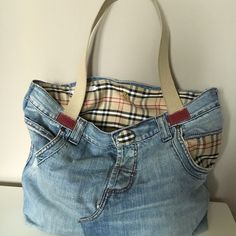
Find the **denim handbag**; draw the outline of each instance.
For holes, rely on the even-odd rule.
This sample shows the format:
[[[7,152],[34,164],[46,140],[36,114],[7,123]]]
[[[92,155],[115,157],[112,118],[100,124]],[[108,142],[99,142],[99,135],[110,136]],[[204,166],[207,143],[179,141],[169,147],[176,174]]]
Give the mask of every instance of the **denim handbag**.
[[[161,87],[128,80],[121,80],[99,76],[87,76],[87,68],[89,52],[99,25],[106,12],[110,9],[115,0],[105,0],[98,12],[90,31],[88,43],[80,63],[78,80],[70,83],[51,83],[40,80],[32,80],[23,100],[24,121],[29,132],[31,143],[29,154],[22,175],[22,183],[24,195],[24,204],[23,211],[26,223],[43,231],[57,235],[78,236],[191,236],[207,230],[207,216],[209,197],[207,182],[208,175],[214,168],[219,157],[223,125],[223,120],[218,89],[214,87],[208,88],[203,91],[176,89],[169,65],[169,30],[165,18],[158,1],[152,1],[160,17],[162,28],[158,65]]]

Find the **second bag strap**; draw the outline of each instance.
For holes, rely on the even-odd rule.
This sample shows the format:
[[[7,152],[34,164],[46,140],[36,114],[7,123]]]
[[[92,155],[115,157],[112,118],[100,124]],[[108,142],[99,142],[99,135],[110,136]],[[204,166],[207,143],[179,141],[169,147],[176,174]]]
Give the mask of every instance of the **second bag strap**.
[[[160,44],[159,54],[158,61],[158,66],[160,82],[162,91],[167,107],[168,112],[171,116],[172,113],[175,120],[177,115],[177,120],[179,116],[184,116],[184,120],[186,117],[186,111],[183,112],[184,108],[177,91],[171,73],[169,61],[170,35],[168,27],[163,13],[157,0],[152,0],[153,3],[160,17],[162,28],[162,34]],[[69,117],[75,121],[79,115],[83,105],[86,93],[87,85],[87,75],[88,59],[90,54],[90,50],[91,46],[94,42],[94,37],[100,24],[102,19],[105,14],[110,8],[112,4],[119,0],[105,0],[100,8],[98,13],[93,23],[89,34],[87,46],[82,55],[79,67],[79,75],[76,84],[74,92],[68,104],[63,111],[64,115]]]

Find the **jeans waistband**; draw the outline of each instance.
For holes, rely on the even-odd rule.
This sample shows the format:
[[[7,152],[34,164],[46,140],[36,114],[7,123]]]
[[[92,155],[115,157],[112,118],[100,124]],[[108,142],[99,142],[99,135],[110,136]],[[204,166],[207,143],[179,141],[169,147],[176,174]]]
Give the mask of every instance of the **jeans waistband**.
[[[102,130],[97,127],[91,122],[79,116],[77,118],[75,127],[72,130],[66,127],[63,127],[65,132],[65,137],[72,143],[76,145],[80,142],[82,135],[98,146],[106,146],[123,145],[119,142],[122,132],[125,136],[127,130],[130,131],[133,136],[135,141],[140,141],[148,138],[159,132],[161,136],[163,142],[168,141],[171,137],[171,132],[172,126],[168,123],[167,118],[167,111],[161,115],[156,117],[152,117],[135,124],[110,132],[106,132]],[[60,113],[65,109],[43,88],[33,81],[32,81],[26,94],[24,98],[23,109],[27,106],[27,102],[31,102],[40,113],[47,116],[55,122]],[[209,88],[201,93],[200,95],[186,105],[185,104],[185,108],[187,108],[191,118],[183,123],[187,123],[211,109],[216,106],[219,106],[218,93],[218,88]],[[73,83],[67,85],[72,85]],[[60,123],[57,124],[61,125]]]

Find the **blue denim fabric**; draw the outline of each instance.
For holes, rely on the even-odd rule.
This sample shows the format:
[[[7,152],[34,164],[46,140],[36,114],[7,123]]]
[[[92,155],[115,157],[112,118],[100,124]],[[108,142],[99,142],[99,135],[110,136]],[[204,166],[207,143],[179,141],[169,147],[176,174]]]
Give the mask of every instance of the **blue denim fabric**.
[[[92,123],[78,116],[76,127],[73,131],[64,127],[56,121],[56,117],[63,109],[45,90],[32,81],[23,101],[24,118],[28,128],[31,140],[31,146],[27,162],[23,171],[22,180],[24,195],[24,213],[26,222],[46,232],[69,236],[191,236],[207,229],[207,215],[209,196],[207,185],[207,177],[210,170],[197,166],[193,161],[183,144],[182,133],[187,137],[214,133],[221,131],[223,120],[219,100],[217,88],[211,88],[206,90],[198,97],[186,105],[192,119],[171,127],[167,120],[167,112],[157,117],[152,117],[130,126],[110,132],[104,132]],[[131,132],[134,138],[127,143],[119,143],[119,134],[125,130]],[[140,84],[140,86],[159,89],[155,86]]]

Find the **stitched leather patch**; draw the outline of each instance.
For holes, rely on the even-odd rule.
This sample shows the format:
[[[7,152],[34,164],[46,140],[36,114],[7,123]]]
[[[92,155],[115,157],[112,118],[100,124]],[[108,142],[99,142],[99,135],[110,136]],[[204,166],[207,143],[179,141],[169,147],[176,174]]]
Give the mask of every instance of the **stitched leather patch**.
[[[59,113],[58,117],[56,119],[59,123],[68,128],[72,130],[73,130],[74,126],[75,128],[76,123],[77,122],[68,116],[62,113]]]
[[[187,108],[185,108],[181,110],[167,116],[167,121],[172,125],[178,124],[179,123],[183,121],[189,120],[191,117],[189,112]]]

